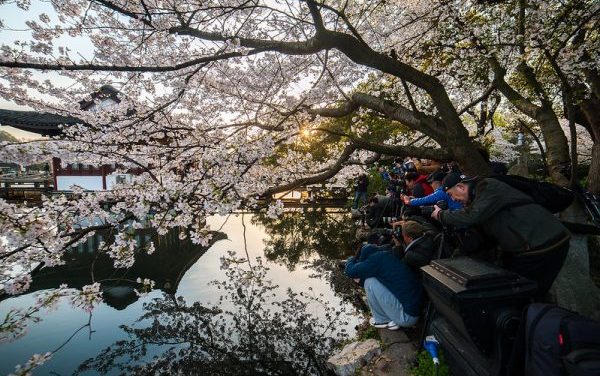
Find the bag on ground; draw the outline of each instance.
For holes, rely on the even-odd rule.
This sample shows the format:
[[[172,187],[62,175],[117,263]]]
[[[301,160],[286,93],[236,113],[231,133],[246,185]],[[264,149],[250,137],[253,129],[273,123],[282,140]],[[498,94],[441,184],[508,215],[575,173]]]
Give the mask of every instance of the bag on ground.
[[[574,376],[600,375],[600,322],[585,317],[554,305],[538,303],[534,303],[527,308],[525,334],[525,365],[524,374],[530,376],[561,376],[565,375]]]

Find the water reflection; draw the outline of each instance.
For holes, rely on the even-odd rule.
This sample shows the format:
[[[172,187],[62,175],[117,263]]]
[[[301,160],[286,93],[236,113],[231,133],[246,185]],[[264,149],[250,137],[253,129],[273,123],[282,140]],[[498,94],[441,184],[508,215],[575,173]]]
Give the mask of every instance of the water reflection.
[[[306,260],[317,254],[323,259],[332,260],[342,258],[352,249],[352,242],[354,238],[355,226],[350,216],[346,210],[342,211],[336,209],[321,207],[306,207],[297,209],[288,209],[277,219],[270,218],[264,213],[259,213],[253,217],[253,221],[264,226],[269,237],[265,242],[265,255],[269,260],[285,264],[290,270],[294,270],[301,261]]]
[[[64,282],[71,288],[81,289],[83,286],[98,282],[102,284],[103,298],[106,303],[114,308],[121,310],[136,301],[138,297],[134,290],[141,285],[136,280],[147,278],[155,281],[155,288],[173,295],[177,290],[179,283],[186,272],[206,251],[209,247],[201,247],[192,243],[189,239],[179,240],[179,231],[174,230],[163,236],[158,236],[153,230],[141,229],[131,233],[136,241],[138,250],[135,256],[135,263],[129,268],[115,268],[113,261],[105,252],[99,252],[98,248],[102,242],[112,240],[113,235],[109,231],[96,234],[72,249],[64,256],[65,264],[51,267],[45,267],[33,274],[33,280],[27,293],[59,287]],[[152,254],[148,254],[145,250],[152,241],[156,249]],[[214,233],[213,242],[226,236],[221,233]]]
[[[197,302],[189,304],[181,297],[166,294],[143,305],[144,312],[137,321],[138,325],[122,325],[121,329],[127,334],[128,339],[116,342],[102,351],[97,357],[89,359],[80,366],[77,373],[91,370],[103,374],[117,372],[123,374],[198,374],[221,375],[320,375],[328,373],[323,366],[337,340],[345,338],[343,318],[346,314],[344,306],[332,307],[320,296],[310,291],[295,294],[290,288],[283,299],[276,291],[279,287],[266,278],[267,269],[259,258],[250,265],[245,259],[235,257],[233,252],[221,262],[227,278],[223,281],[213,282],[223,293],[217,304],[203,306]],[[311,313],[317,307],[321,313],[318,317]],[[152,350],[157,346],[162,347],[158,353]],[[225,305],[232,308],[221,311]]]
[[[35,370],[35,374],[71,375],[78,367],[81,374],[242,374],[324,374],[322,363],[336,339],[344,339],[346,331],[354,333],[354,327],[361,319],[332,281],[335,277],[348,282],[330,260],[344,258],[339,253],[353,236],[341,235],[346,221],[345,215],[322,211],[285,213],[281,220],[254,219],[255,214],[208,217],[209,226],[227,234],[227,240],[215,241],[208,250],[180,240],[177,231],[161,239],[146,230],[135,233],[141,249],[151,238],[157,251],[151,256],[139,254],[133,268],[114,270],[112,261],[96,250],[101,240],[108,241],[108,234],[101,234],[70,252],[67,265],[40,271],[34,278],[31,291],[49,291],[63,283],[75,288],[101,280],[105,301],[94,310],[92,321],[86,312],[71,307],[68,301],[61,300],[55,310],[42,312],[42,321],[30,324],[26,335],[10,343],[0,344],[0,374],[9,374],[17,363],[23,364],[34,353],[45,353],[61,347],[46,364]],[[13,307],[26,308],[34,304],[37,294],[30,293],[0,301],[0,318]],[[155,290],[144,296],[130,296],[137,277],[155,279]],[[311,222],[311,228],[302,230],[301,218]],[[265,244],[269,247],[270,262],[264,255]],[[286,236],[288,230],[302,235]],[[242,259],[250,258],[253,269]],[[225,254],[229,262],[222,264],[221,259]],[[253,260],[263,255],[262,264]],[[318,219],[318,212],[329,218]],[[291,271],[282,264],[297,268]],[[282,223],[296,224],[287,228]],[[284,252],[287,245],[293,252]],[[316,257],[323,250],[323,258]]]
[[[262,225],[269,236],[264,240],[265,245],[264,254],[268,260],[284,264],[290,270],[294,270],[300,265],[312,271],[311,278],[319,278],[327,281],[335,296],[354,305],[359,310],[366,312],[369,311],[356,288],[356,284],[344,274],[339,261],[344,260],[354,253],[356,225],[347,210],[340,208],[311,206],[300,208],[287,208],[279,218],[270,218],[264,213],[254,214],[252,221]]]

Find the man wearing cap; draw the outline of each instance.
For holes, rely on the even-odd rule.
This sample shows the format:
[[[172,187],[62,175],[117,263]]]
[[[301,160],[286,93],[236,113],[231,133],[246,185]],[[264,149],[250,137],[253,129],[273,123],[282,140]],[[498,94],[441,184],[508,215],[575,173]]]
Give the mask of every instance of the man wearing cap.
[[[441,171],[436,171],[430,175],[427,179],[434,191],[434,192],[424,197],[411,199],[410,196],[402,195],[401,199],[405,205],[415,207],[433,205],[442,200],[448,202],[448,210],[456,210],[463,207],[462,203],[452,200],[443,188],[441,183],[447,174]]]
[[[465,205],[463,209],[454,211],[435,209],[431,216],[446,225],[465,227],[475,227],[487,237],[496,242],[501,252],[501,262],[505,268],[536,281],[538,285],[538,293],[541,297],[547,292],[561,268],[568,251],[570,235],[568,231],[552,213],[534,202],[533,198],[507,184],[493,178],[471,178],[459,173],[450,173],[444,179],[442,185],[451,198]]]

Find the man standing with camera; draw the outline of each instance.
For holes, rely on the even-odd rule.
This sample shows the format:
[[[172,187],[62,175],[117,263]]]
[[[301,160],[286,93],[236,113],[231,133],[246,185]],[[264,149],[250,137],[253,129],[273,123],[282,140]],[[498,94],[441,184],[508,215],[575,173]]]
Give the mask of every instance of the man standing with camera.
[[[367,175],[363,173],[358,176],[357,181],[355,185],[355,192],[354,199],[352,207],[354,209],[358,209],[360,202],[367,203],[367,193],[369,181]]]
[[[538,294],[541,298],[549,289],[561,268],[569,248],[570,233],[551,212],[534,202],[533,198],[503,182],[492,178],[470,178],[458,173],[450,173],[443,181],[443,187],[452,199],[465,205],[464,209],[454,211],[442,210],[436,206],[431,216],[445,225],[464,227],[475,227],[488,238],[496,242],[501,252],[500,257],[501,264],[507,269],[538,282]]]

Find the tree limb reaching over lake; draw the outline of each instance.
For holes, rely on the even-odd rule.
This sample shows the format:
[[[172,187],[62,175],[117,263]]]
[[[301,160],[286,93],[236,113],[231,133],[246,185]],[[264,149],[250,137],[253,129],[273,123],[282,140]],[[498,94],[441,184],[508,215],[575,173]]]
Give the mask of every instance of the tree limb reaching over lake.
[[[467,174],[486,175],[490,167],[477,151],[481,143],[507,143],[500,137],[493,139],[485,136],[495,125],[534,121],[536,139],[543,139],[550,178],[564,185],[570,180],[571,147],[560,126],[569,118],[587,128],[596,143],[600,134],[598,13],[600,6],[596,1],[516,0],[491,3],[474,1],[454,2],[427,0],[415,2],[317,0],[291,1],[179,1],[72,0],[44,2],[20,2],[4,2],[0,9],[11,17],[1,21],[0,28],[24,30],[0,49],[0,98],[35,110],[70,116],[82,122],[63,127],[59,138],[25,143],[1,143],[0,160],[33,163],[60,156],[63,164],[76,163],[118,166],[120,172],[135,169],[138,175],[109,191],[91,192],[75,188],[73,196],[48,196],[39,208],[0,201],[0,246],[1,272],[20,266],[60,263],[65,249],[94,235],[86,224],[99,220],[119,232],[126,226],[153,226],[160,234],[181,226],[195,243],[206,244],[209,238],[205,217],[255,207],[260,196],[318,182],[345,184],[360,170],[360,165],[383,156],[408,156],[457,161]],[[124,235],[105,247],[107,252],[124,263],[138,250]],[[28,275],[1,273],[0,281],[6,290],[17,294],[27,288]],[[594,143],[591,165],[600,170],[600,148]],[[590,174],[591,188],[600,191],[600,173]],[[107,84],[113,89],[110,98],[100,94]],[[11,26],[13,20],[26,19],[25,25]]]

